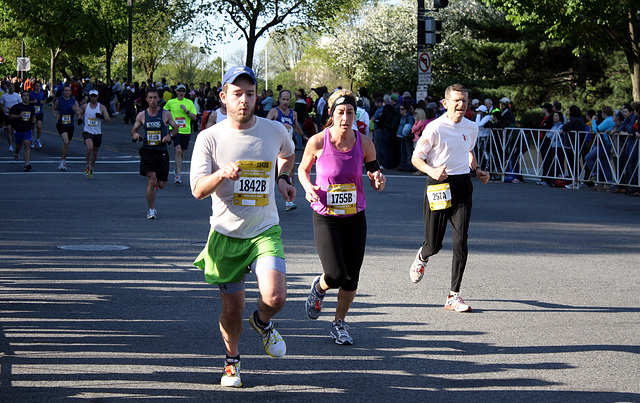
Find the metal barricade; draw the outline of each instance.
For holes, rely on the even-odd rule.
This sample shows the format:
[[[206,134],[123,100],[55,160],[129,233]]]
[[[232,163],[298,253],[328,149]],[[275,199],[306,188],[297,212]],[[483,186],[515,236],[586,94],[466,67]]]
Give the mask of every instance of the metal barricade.
[[[551,130],[520,128],[491,129],[489,136],[480,137],[476,143],[475,154],[481,168],[504,179],[506,175],[521,175],[528,178],[543,178],[549,180],[566,180],[575,184],[591,180],[601,184],[634,186],[640,188],[640,161],[638,154],[640,139],[635,136],[594,134],[586,131],[565,133]]]

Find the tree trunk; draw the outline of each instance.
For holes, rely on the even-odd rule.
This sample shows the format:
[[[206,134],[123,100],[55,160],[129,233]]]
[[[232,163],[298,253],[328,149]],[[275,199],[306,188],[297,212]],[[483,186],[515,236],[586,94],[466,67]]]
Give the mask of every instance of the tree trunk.
[[[634,12],[629,12],[629,32],[631,47],[630,51],[625,52],[627,56],[627,60],[629,65],[631,74],[632,90],[633,102],[640,102],[640,51],[637,28],[638,28],[634,23]]]
[[[51,55],[50,63],[51,63],[50,69],[51,77],[51,87],[53,90],[53,84],[55,83],[56,79],[56,64],[58,61],[58,56],[60,56],[60,50],[51,48],[49,51]]]
[[[113,54],[113,50],[114,49],[107,45],[106,50],[105,60],[106,66],[106,81],[104,81],[108,83],[111,78],[111,62]]]
[[[50,90],[52,90],[55,82],[55,74],[56,70],[55,66],[56,60],[55,53],[53,49],[50,49]]]
[[[640,102],[640,62],[637,58],[633,64],[633,70],[631,73],[632,90],[633,102]]]
[[[638,40],[637,40],[635,27],[631,29],[632,36],[631,34],[633,54],[632,66],[633,66],[631,79],[632,83],[632,93],[634,102],[640,102],[640,49],[638,45]]]
[[[582,91],[586,89],[586,84],[587,82],[586,78],[587,74],[586,63],[586,59],[583,53],[581,53],[578,58],[578,64],[579,62],[578,68],[577,87]]]
[[[252,68],[255,49],[256,42],[258,38],[252,35],[247,39],[247,50],[246,59],[245,63],[247,67]]]

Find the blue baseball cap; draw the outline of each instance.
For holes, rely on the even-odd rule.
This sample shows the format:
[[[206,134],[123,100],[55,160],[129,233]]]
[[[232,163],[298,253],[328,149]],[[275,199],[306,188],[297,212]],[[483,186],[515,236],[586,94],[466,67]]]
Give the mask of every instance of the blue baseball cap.
[[[227,70],[227,71],[224,75],[222,85],[229,83],[233,83],[239,76],[244,75],[248,76],[256,86],[257,82],[254,72],[249,67],[245,66],[234,66]]]

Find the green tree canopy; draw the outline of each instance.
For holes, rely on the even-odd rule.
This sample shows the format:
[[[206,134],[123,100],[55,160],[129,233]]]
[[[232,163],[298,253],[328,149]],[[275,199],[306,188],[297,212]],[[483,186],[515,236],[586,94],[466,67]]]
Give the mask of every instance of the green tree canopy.
[[[599,0],[569,0],[563,1],[541,0],[522,0],[514,1],[492,0],[483,0],[487,3],[508,14],[508,19],[518,28],[522,29],[533,26],[542,25],[546,26],[546,34],[551,38],[572,44],[575,52],[579,54],[583,52],[612,54],[616,49],[621,49],[626,57],[632,84],[634,101],[640,101],[640,3],[636,0],[605,1]]]
[[[346,23],[342,27],[325,47],[332,56],[336,65],[342,68],[351,89],[355,83],[366,86],[375,91],[387,91],[393,88],[401,90],[415,88],[417,84],[417,48],[416,33],[417,27],[416,4],[410,0],[402,0],[396,3],[373,4],[363,8],[359,16]]]
[[[50,54],[50,73],[51,81],[55,80],[56,63],[61,54],[72,44],[90,39],[90,28],[83,23],[84,15],[81,7],[81,3],[74,0],[50,0],[45,4],[37,0],[0,0],[0,9],[4,9],[5,17],[4,34],[11,32],[22,37],[29,37],[48,49]]]

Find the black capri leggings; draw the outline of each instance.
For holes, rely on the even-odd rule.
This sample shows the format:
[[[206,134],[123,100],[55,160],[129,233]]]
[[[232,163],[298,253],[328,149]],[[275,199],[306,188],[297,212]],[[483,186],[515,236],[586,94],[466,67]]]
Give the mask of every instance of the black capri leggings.
[[[362,211],[352,216],[344,217],[325,216],[314,212],[313,219],[315,244],[325,274],[324,279],[330,288],[341,288],[346,291],[356,291],[358,284],[360,271],[364,257],[367,229],[365,212]]]

